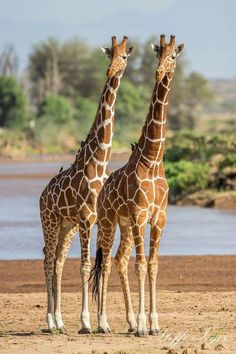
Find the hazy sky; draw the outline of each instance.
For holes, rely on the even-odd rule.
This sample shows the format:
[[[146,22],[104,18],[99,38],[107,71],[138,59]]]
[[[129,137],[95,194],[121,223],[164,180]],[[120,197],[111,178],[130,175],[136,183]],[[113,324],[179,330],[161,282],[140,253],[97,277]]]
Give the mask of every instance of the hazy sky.
[[[157,35],[161,33],[176,34],[177,41],[185,43],[185,55],[189,62],[189,69],[198,71],[211,78],[236,78],[235,58],[236,52],[235,40],[236,28],[235,16],[236,12],[236,0],[120,0],[116,1],[104,0],[95,1],[65,0],[0,0],[1,9],[0,18],[0,51],[7,44],[13,44],[19,54],[21,67],[26,66],[28,54],[33,44],[45,39],[51,35],[63,40],[77,36],[85,39],[90,43],[95,46],[110,42],[110,36],[114,34],[118,36],[128,35],[130,39],[137,38],[144,40],[153,35]]]

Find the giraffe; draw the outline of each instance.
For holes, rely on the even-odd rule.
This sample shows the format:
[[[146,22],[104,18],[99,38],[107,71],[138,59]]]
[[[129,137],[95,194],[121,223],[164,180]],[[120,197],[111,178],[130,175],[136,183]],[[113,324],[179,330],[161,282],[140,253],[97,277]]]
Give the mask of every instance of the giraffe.
[[[111,264],[111,254],[117,222],[120,228],[120,242],[115,261],[121,281],[125,300],[126,316],[130,331],[135,331],[137,336],[145,336],[147,332],[144,295],[144,287],[146,274],[148,271],[150,295],[150,308],[149,315],[150,329],[149,334],[155,335],[159,332],[158,315],[156,309],[156,279],[158,268],[158,252],[160,239],[166,220],[166,213],[168,194],[168,184],[165,177],[163,158],[165,143],[168,100],[168,96],[170,91],[176,65],[176,60],[183,48],[183,43],[176,47],[175,36],[171,35],[169,43],[166,42],[165,35],[160,36],[160,45],[151,45],[159,60],[156,72],[156,80],[147,116],[138,143],[133,145],[131,155],[126,165],[112,173],[104,185],[98,197],[98,208],[97,212],[98,226],[97,252],[95,265],[91,273],[91,279],[93,276],[93,293],[98,296],[98,330],[105,333],[110,331],[107,320],[106,309],[107,287]],[[138,279],[139,289],[139,307],[137,323],[133,311],[129,286],[127,269],[133,243],[134,242],[136,251],[135,271]],[[144,244],[145,228],[147,223],[150,223],[150,248],[148,266],[144,252]]]
[[[82,327],[78,333],[90,333],[91,329],[88,305],[88,279],[91,267],[90,258],[90,246],[91,230],[96,221],[96,205],[99,192],[108,176],[107,166],[110,156],[114,125],[114,114],[116,97],[120,82],[127,64],[127,59],[134,47],[127,47],[128,37],[124,36],[123,41],[119,44],[113,35],[111,48],[101,48],[111,61],[107,71],[107,78],[94,122],[86,139],[81,146],[71,167],[61,172],[51,180],[42,193],[40,199],[40,213],[45,245],[44,250],[45,256],[44,265],[47,289],[47,313],[46,317],[49,331],[62,333],[66,332],[61,313],[61,280],[64,263],[73,238],[76,232],[79,231],[81,247],[81,266],[80,270],[82,281],[82,306],[81,319]]]

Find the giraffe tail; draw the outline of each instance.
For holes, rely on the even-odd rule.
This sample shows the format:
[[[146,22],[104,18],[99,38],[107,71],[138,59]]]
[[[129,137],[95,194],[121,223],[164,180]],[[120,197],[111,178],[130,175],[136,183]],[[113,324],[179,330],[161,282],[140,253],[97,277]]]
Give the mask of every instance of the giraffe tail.
[[[91,271],[89,279],[89,281],[92,280],[92,297],[96,300],[98,295],[99,289],[99,284],[101,276],[102,268],[102,264],[103,256],[102,247],[98,248],[96,253],[95,264]]]

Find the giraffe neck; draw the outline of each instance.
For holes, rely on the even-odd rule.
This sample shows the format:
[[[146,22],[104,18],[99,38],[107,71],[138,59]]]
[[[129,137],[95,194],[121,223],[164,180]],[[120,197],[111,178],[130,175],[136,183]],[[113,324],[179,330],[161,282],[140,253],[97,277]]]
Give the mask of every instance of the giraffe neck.
[[[80,158],[85,155],[86,162],[93,160],[97,164],[106,166],[109,160],[111,151],[113,133],[114,131],[114,118],[115,104],[117,95],[117,91],[120,85],[120,81],[123,75],[123,71],[121,71],[113,77],[107,80],[104,88],[102,93],[98,109],[95,119],[88,135],[84,143],[82,148],[78,152],[78,157]]]
[[[165,144],[166,132],[167,113],[169,90],[170,92],[173,77],[173,73],[168,76],[166,74],[161,82],[155,84],[151,100],[148,114],[142,132],[141,136],[138,143],[137,150],[140,156],[140,160],[144,162],[147,167],[154,167],[162,162],[163,158]]]

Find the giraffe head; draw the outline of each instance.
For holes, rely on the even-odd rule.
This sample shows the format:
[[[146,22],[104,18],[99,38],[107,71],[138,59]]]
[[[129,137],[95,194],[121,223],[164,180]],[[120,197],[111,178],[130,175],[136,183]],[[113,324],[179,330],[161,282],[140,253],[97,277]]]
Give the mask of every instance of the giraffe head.
[[[111,48],[104,48],[102,47],[101,49],[108,57],[111,61],[111,62],[107,71],[107,77],[110,78],[114,76],[117,72],[123,71],[126,67],[127,63],[127,59],[133,49],[133,47],[127,47],[128,36],[124,36],[123,39],[120,44],[117,41],[115,36],[113,36],[112,39],[112,44]]]
[[[159,63],[156,72],[156,80],[158,81],[162,81],[165,76],[169,74],[173,74],[176,66],[176,60],[177,58],[180,54],[183,49],[184,45],[183,43],[179,44],[176,48],[175,37],[173,34],[172,36],[171,34],[169,43],[166,42],[165,36],[163,33],[160,37],[160,45],[155,45],[151,44],[152,48],[157,54],[158,59],[159,57]]]

